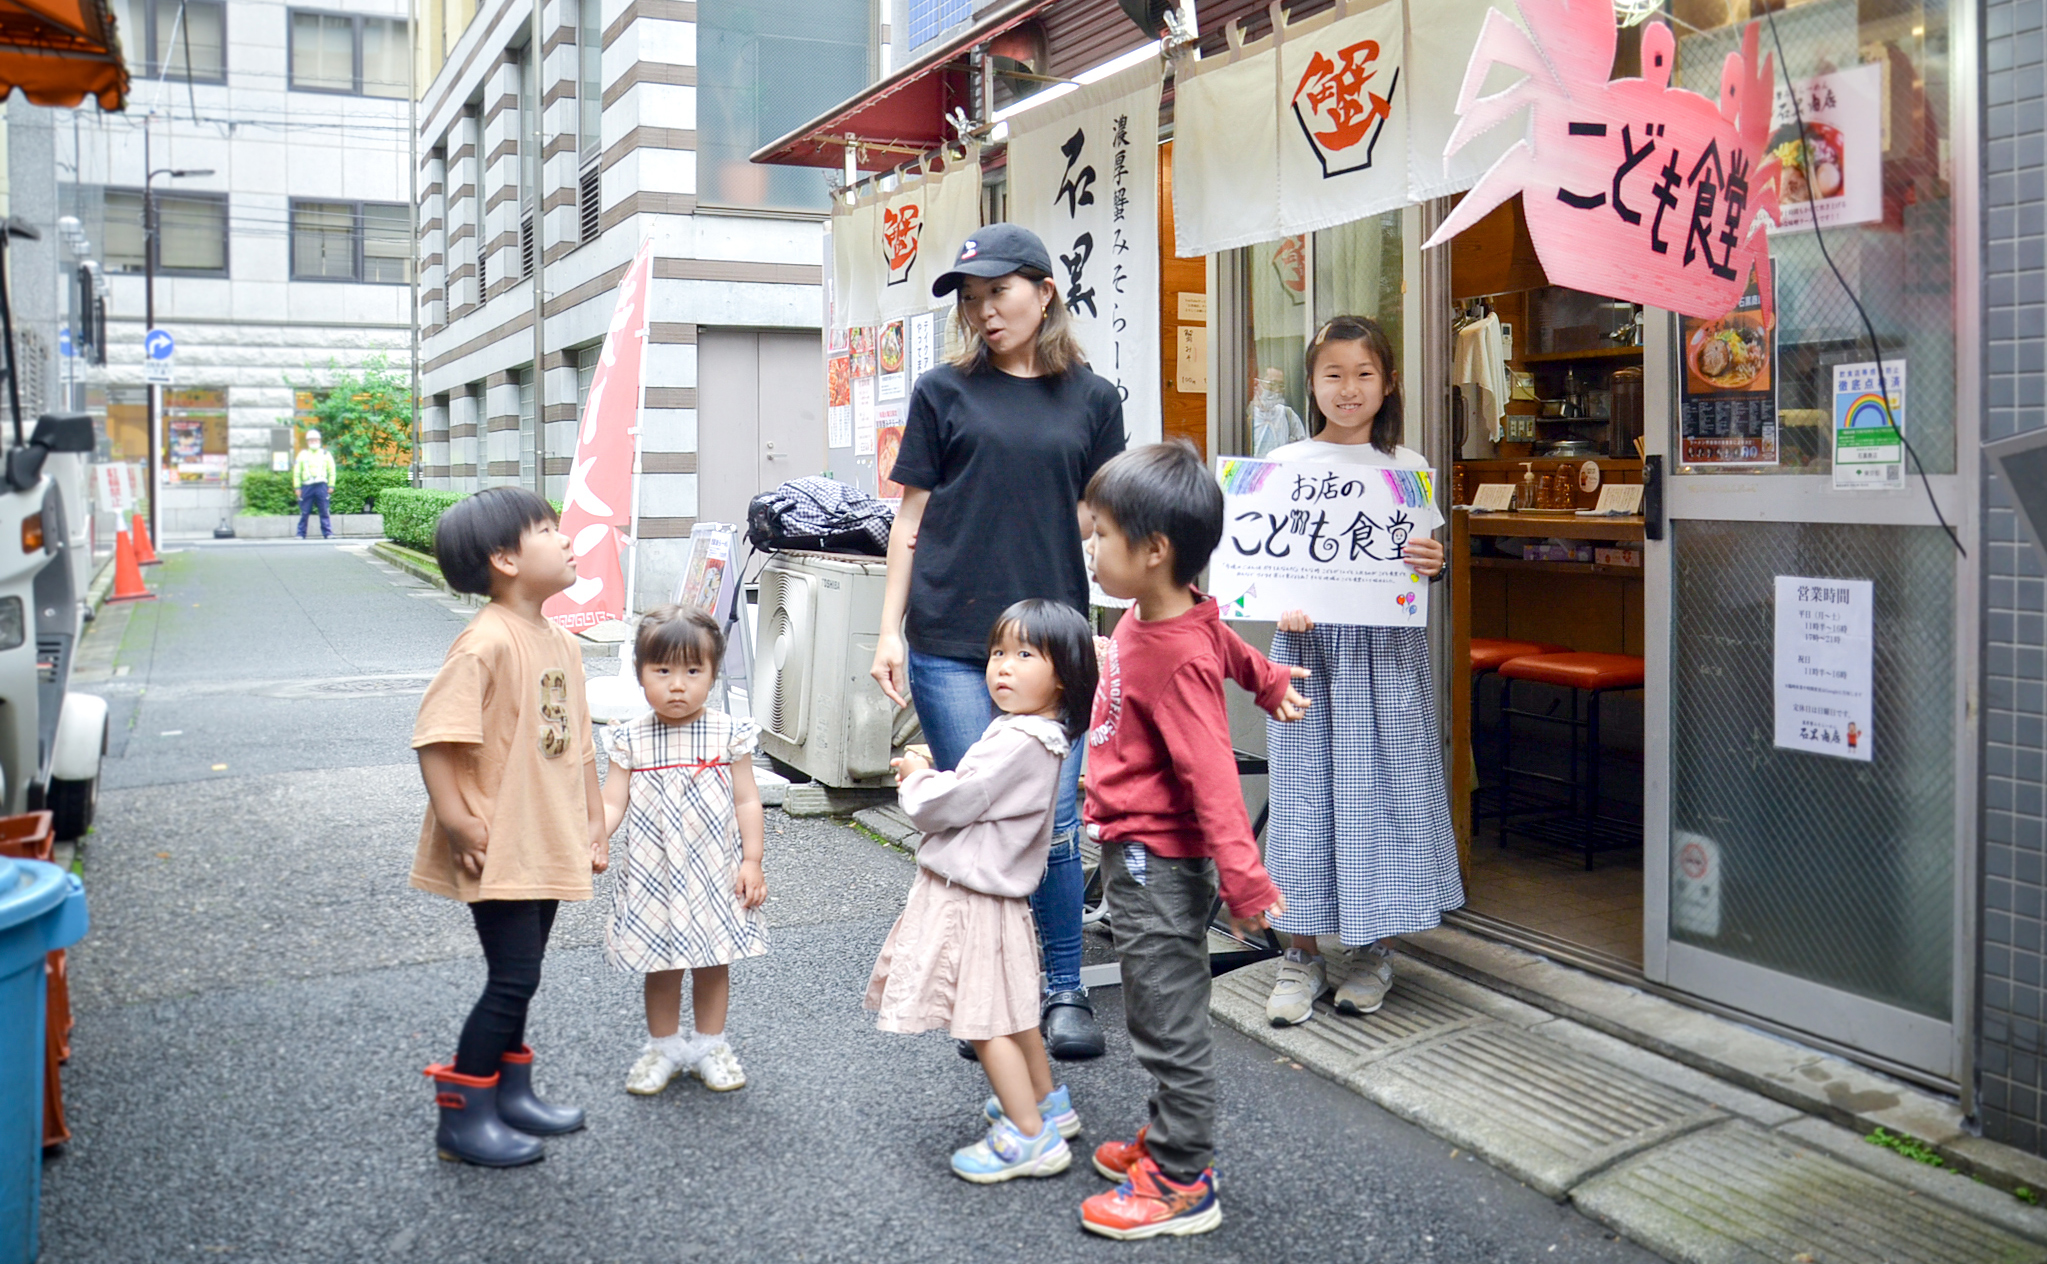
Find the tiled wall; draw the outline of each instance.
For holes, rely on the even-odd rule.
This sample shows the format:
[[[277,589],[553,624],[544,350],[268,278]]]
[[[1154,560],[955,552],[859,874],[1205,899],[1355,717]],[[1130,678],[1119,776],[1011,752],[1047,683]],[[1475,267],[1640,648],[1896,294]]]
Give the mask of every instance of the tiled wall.
[[[2047,1152],[2047,1012],[2047,909],[2043,909],[2047,855],[2047,666],[2047,580],[1996,478],[1986,473],[1984,568],[1985,618],[1982,975],[1978,1079],[1984,1135],[2037,1152]],[[2047,426],[2047,186],[2047,33],[2043,33],[2043,0],[1988,0],[1983,9],[1986,203],[1985,339],[1987,352],[1983,437],[1987,442]]]

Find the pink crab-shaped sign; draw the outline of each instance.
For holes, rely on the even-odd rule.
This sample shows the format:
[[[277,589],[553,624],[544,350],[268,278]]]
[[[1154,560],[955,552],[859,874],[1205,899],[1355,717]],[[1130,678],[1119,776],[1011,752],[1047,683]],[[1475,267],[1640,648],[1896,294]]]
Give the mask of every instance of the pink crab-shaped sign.
[[[1488,13],[1463,80],[1449,154],[1528,106],[1530,131],[1485,174],[1426,244],[1439,246],[1518,192],[1543,269],[1554,284],[1707,318],[1723,316],[1739,301],[1753,268],[1768,276],[1767,227],[1778,215],[1775,175],[1759,176],[1759,163],[1771,129],[1773,65],[1769,57],[1758,63],[1758,29],[1747,25],[1740,50],[1724,59],[1718,101],[1670,85],[1676,46],[1670,27],[1658,21],[1643,28],[1641,78],[1610,80],[1618,34],[1611,0],[1517,0],[1527,33],[1495,9]],[[1495,64],[1523,72],[1526,77],[1490,97],[1478,93]]]

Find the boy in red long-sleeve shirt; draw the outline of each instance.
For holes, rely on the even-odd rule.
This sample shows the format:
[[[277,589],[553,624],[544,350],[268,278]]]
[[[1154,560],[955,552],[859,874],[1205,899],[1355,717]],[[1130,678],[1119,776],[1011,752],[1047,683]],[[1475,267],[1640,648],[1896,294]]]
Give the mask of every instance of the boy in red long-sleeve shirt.
[[[1147,1124],[1132,1142],[1107,1142],[1095,1152],[1095,1167],[1121,1186],[1083,1202],[1083,1227],[1119,1240],[1207,1232],[1221,1223],[1212,1168],[1216,1089],[1209,1018],[1207,927],[1217,887],[1240,934],[1262,929],[1285,905],[1265,869],[1242,804],[1222,682],[1233,679],[1278,719],[1297,720],[1308,704],[1289,682],[1308,671],[1270,663],[1221,624],[1217,603],[1192,586],[1223,534],[1223,493],[1185,441],[1135,449],[1110,461],[1091,479],[1084,500],[1094,516],[1096,580],[1109,595],[1134,601],[1105,649],[1088,740],[1086,822],[1101,845],[1104,890],[1122,972],[1126,1017],[1134,1052],[1156,1083]]]

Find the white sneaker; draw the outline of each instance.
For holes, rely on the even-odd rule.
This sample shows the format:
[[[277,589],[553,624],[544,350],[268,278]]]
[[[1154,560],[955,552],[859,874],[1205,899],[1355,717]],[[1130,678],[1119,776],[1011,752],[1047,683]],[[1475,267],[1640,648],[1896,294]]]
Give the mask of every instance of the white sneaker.
[[[680,1065],[669,1056],[659,1042],[650,1040],[646,1045],[641,1056],[629,1072],[626,1083],[626,1092],[637,1095],[656,1095],[663,1091],[681,1069]]]
[[[1320,956],[1310,957],[1298,949],[1289,948],[1277,966],[1273,990],[1268,1000],[1266,1012],[1269,1023],[1275,1027],[1299,1025],[1314,1017],[1313,1004],[1326,988],[1325,964]]]
[[[1377,1011],[1383,1006],[1393,979],[1391,955],[1384,947],[1375,944],[1362,949],[1353,949],[1350,954],[1352,968],[1348,978],[1336,989],[1334,1007],[1337,1012],[1351,1016],[1368,1015]]]
[[[743,1068],[727,1043],[721,1041],[696,1060],[689,1072],[712,1091],[723,1092],[742,1089],[747,1083]]]

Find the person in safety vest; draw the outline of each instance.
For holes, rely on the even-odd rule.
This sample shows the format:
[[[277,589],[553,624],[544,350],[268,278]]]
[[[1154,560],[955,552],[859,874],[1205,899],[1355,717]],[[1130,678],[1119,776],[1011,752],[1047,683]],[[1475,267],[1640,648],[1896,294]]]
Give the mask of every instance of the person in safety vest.
[[[300,516],[296,533],[298,538],[305,539],[308,518],[316,505],[319,513],[322,538],[331,538],[333,534],[330,513],[331,489],[337,475],[333,455],[323,448],[321,433],[316,429],[306,431],[304,448],[298,453],[293,466],[293,482],[299,498]]]

